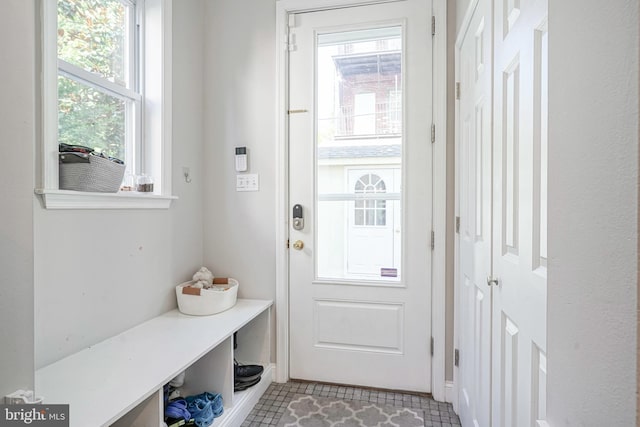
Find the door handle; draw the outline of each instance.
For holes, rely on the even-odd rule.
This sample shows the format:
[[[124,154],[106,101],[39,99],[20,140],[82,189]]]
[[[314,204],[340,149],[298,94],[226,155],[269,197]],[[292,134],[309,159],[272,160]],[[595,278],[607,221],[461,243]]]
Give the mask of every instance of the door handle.
[[[299,240],[298,240],[293,243],[293,248],[299,251],[303,249],[304,245],[303,241]]]

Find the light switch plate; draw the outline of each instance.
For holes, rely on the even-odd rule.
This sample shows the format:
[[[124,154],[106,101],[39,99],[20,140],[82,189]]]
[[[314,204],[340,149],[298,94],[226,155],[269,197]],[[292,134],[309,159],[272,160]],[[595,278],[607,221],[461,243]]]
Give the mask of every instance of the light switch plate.
[[[255,191],[259,191],[259,174],[240,174],[236,176],[236,191],[240,192]]]

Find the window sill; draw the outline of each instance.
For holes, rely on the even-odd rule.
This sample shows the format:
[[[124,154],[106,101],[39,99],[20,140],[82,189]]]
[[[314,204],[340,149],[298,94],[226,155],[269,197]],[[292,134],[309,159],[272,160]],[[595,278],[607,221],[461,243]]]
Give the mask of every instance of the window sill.
[[[36,189],[35,193],[41,196],[45,209],[168,209],[172,201],[178,198],[177,196],[168,196],[133,192],[103,193],[81,192],[64,190],[42,189]]]

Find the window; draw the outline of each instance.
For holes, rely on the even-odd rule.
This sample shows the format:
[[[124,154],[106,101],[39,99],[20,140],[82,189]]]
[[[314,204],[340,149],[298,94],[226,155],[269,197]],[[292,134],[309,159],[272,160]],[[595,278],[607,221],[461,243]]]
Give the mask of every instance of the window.
[[[136,25],[138,12],[134,1],[120,0],[57,0],[58,116],[58,142],[62,143],[87,146],[109,156],[123,160],[129,173],[139,173],[141,168],[139,162],[139,148],[141,140],[141,96],[140,89],[139,56],[141,41]]]
[[[389,91],[389,101],[387,107],[388,115],[387,113],[388,122],[387,127],[387,131],[392,134],[401,134],[402,118],[402,91],[394,89]]]
[[[354,221],[356,226],[386,226],[386,200],[356,200],[355,204]],[[386,187],[384,182],[377,174],[365,174],[359,178],[355,185],[355,194],[366,194],[386,193]]]
[[[42,129],[41,184],[36,193],[41,194],[46,208],[79,209],[96,208],[168,208],[173,197],[171,191],[172,2],[164,0],[53,0],[41,2],[42,11]],[[113,194],[76,192],[59,190],[58,143],[83,145],[125,162],[127,173],[152,176],[154,193],[121,192]]]
[[[354,95],[354,118],[353,131],[354,135],[374,135],[376,132],[376,93],[361,93]]]

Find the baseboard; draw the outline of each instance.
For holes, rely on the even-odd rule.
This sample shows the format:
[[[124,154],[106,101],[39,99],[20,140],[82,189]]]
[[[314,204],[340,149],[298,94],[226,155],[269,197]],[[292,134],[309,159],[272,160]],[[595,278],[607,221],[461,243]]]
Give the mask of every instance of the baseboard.
[[[445,402],[449,403],[453,403],[454,399],[454,386],[452,381],[446,381],[445,384]]]
[[[240,426],[250,413],[261,397],[265,392],[271,383],[273,377],[272,364],[266,366],[265,371],[262,376],[262,380],[254,386],[246,390],[234,394],[234,399],[233,406],[229,408],[225,408],[225,412],[222,417],[214,422],[213,427],[236,427]]]

